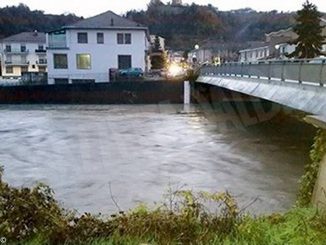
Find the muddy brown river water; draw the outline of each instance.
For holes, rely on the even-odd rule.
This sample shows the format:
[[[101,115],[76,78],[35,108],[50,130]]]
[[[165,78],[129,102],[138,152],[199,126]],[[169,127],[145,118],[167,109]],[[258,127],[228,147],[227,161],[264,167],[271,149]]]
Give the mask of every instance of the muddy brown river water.
[[[140,202],[152,203],[161,199],[168,186],[197,190],[216,191],[229,190],[237,199],[242,207],[255,200],[248,210],[255,213],[269,213],[275,211],[282,211],[294,204],[298,186],[297,182],[302,174],[313,135],[310,127],[291,118],[240,128],[231,128],[220,130],[219,125],[212,118],[208,119],[200,109],[193,106],[190,113],[180,113],[183,109],[183,105],[103,105],[35,106],[0,106],[0,164],[5,167],[5,180],[16,186],[30,186],[42,181],[54,189],[56,198],[67,208],[96,213],[109,213],[118,211],[110,196],[109,185],[115,198],[122,209],[132,208]]]

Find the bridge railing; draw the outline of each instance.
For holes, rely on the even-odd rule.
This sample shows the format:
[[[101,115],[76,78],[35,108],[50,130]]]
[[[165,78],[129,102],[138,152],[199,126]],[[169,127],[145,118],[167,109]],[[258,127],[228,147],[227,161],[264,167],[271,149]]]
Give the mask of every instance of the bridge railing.
[[[219,66],[203,66],[200,72],[202,76],[231,76],[240,77],[257,78],[261,79],[285,81],[289,82],[304,83],[310,83],[321,86],[326,86],[326,62],[321,60],[307,59],[302,59],[300,60],[296,60],[284,61],[280,60],[270,61],[261,61],[253,63],[238,63],[240,62],[225,63]]]

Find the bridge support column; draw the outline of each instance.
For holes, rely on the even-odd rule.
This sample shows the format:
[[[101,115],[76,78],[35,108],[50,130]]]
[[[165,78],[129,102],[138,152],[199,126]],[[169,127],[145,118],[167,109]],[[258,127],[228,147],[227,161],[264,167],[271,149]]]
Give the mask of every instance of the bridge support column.
[[[189,105],[191,101],[191,88],[190,83],[189,81],[185,81],[184,84],[184,103],[185,105]]]

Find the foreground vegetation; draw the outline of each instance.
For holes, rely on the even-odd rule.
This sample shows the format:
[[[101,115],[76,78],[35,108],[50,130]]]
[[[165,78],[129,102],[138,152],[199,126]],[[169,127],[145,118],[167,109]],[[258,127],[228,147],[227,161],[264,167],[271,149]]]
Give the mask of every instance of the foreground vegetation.
[[[213,194],[202,192],[195,194],[189,191],[170,191],[167,197],[167,201],[152,209],[142,206],[128,212],[120,212],[108,218],[86,214],[79,216],[75,213],[62,209],[54,198],[52,190],[48,187],[41,184],[32,189],[26,188],[19,189],[10,186],[0,178],[0,237],[5,237],[8,244],[143,244],[250,244],[323,244],[326,239],[326,216],[313,208],[295,208],[285,214],[274,214],[266,216],[254,217],[247,215],[241,211],[229,193],[219,193]]]

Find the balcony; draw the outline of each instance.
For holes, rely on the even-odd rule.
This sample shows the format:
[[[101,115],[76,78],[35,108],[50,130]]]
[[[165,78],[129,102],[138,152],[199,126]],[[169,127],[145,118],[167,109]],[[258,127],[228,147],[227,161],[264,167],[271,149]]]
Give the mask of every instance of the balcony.
[[[36,54],[40,54],[43,55],[41,54],[46,54],[46,50],[44,49],[36,49],[35,52]]]
[[[47,49],[69,49],[66,43],[67,42],[49,42],[49,47],[48,45]]]
[[[29,65],[29,61],[23,60],[15,60],[9,61],[11,60],[7,60],[3,63],[5,63],[5,66],[27,66]]]
[[[47,49],[68,49],[67,43],[67,39],[66,32],[64,31],[60,31],[58,32],[54,32],[49,34],[48,37],[48,45]]]
[[[6,55],[12,54],[13,55],[26,55],[30,52],[29,51],[28,49],[22,50],[24,49],[5,49],[4,52]]]
[[[47,66],[47,60],[41,59],[37,61],[36,60],[36,64],[39,66]]]

